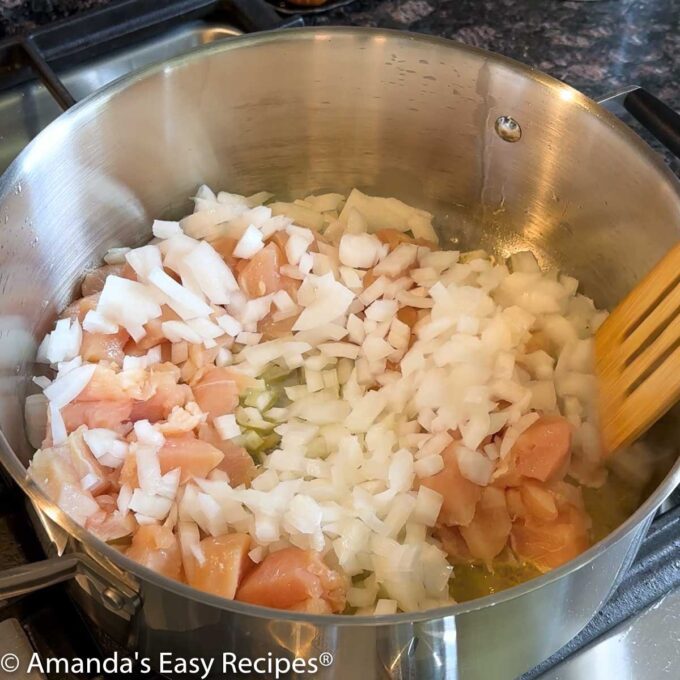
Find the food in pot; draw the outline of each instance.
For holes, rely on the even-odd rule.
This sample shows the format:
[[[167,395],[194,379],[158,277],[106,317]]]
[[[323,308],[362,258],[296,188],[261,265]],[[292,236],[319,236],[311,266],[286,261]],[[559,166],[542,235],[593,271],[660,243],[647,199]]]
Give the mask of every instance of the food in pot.
[[[430,214],[393,198],[328,193],[290,202],[272,202],[267,192],[248,197],[199,188],[194,213],[179,221],[155,221],[152,241],[143,247],[110,249],[104,266],[84,276],[82,297],[68,307],[39,347],[38,361],[51,366],[51,375],[34,378],[43,393],[29,397],[26,414],[39,446],[29,472],[73,519],[147,568],[205,591],[258,605],[312,613],[390,613],[431,608],[495,590],[564,564],[591,545],[594,532],[582,489],[601,487],[607,479],[594,418],[593,334],[605,316],[568,275],[542,270],[531,252],[518,252],[503,263],[481,251],[463,253],[440,248]]]

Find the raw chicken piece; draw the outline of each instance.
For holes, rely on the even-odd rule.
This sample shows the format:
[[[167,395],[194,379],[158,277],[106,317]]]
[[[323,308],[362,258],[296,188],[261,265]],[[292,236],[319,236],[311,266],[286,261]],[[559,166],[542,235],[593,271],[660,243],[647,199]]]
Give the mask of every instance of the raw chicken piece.
[[[179,370],[168,364],[161,364],[152,368],[150,376],[150,382],[155,391],[152,397],[144,401],[136,401],[132,409],[131,420],[135,421],[146,419],[153,423],[166,419],[174,407],[179,406],[183,407],[189,401],[193,400],[192,390],[186,385],[177,383],[179,376]]]
[[[77,319],[82,323],[88,311],[94,310],[97,306],[99,298],[99,294],[98,293],[78,299],[65,308],[63,312],[61,313],[60,318],[66,318]]]
[[[90,381],[77,397],[74,402],[124,401],[130,399],[118,378],[116,371],[104,365],[99,364],[96,368]]]
[[[89,428],[105,428],[115,430],[123,433],[128,431],[129,427],[123,424],[130,419],[133,403],[120,383],[116,372],[107,366],[99,364],[96,368],[91,380],[74,401],[60,410],[68,432],[72,432],[80,426],[85,425]]]
[[[438,520],[438,524],[467,526],[471,523],[475,513],[476,506],[481,496],[483,488],[463,477],[458,466],[456,451],[457,444],[454,442],[445,449],[442,453],[445,468],[435,475],[420,480],[420,484],[435,491],[443,496],[443,501]]]
[[[180,436],[166,437],[165,442],[158,453],[162,474],[179,467],[181,471],[180,485],[185,483],[193,477],[204,478],[223,460],[223,453],[212,445],[195,437],[192,432]]]
[[[70,453],[68,445],[59,447],[47,448],[36,451],[29,467],[29,473],[40,487],[59,505],[61,509],[77,522],[84,526],[89,518],[101,510],[90,492],[82,489],[78,475],[70,460]]]
[[[443,550],[447,553],[450,561],[454,564],[466,564],[472,561],[473,558],[466,543],[461,534],[460,527],[455,527],[440,526],[434,530],[433,535],[441,541]]]
[[[233,256],[233,252],[238,242],[238,239],[228,236],[222,236],[211,242],[211,246],[217,251],[228,266],[233,270],[239,261],[238,259]]]
[[[180,320],[180,317],[168,305],[162,305],[161,308],[162,313],[160,317],[150,320],[144,327],[146,334],[138,342],[130,341],[126,347],[126,353],[132,355],[140,355],[144,354],[151,348],[159,344],[167,342],[162,330],[162,323],[167,321]]]
[[[543,485],[539,483],[526,480],[519,489],[521,500],[525,509],[525,514],[533,517],[540,521],[553,521],[557,519],[558,511],[554,495]]]
[[[271,314],[270,314],[261,321],[258,325],[258,331],[262,333],[262,341],[272,340],[288,336],[292,333],[292,328],[298,317],[294,315],[278,321],[274,321]]]
[[[239,584],[247,572],[251,569],[253,564],[247,555],[250,548],[250,537],[246,534],[237,533],[203,539],[199,544],[206,561],[202,564],[195,560],[192,568],[188,571],[188,583],[197,589],[230,599],[234,598]]]
[[[85,402],[75,401],[61,409],[61,414],[66,426],[67,432],[72,432],[82,425],[86,426],[91,429],[96,428],[104,428],[114,430],[123,434],[127,433],[130,428],[129,421],[133,406],[133,401],[129,399],[121,401],[111,401],[107,400],[91,402]]]
[[[182,572],[181,556],[178,541],[170,529],[157,525],[141,525],[133,537],[132,542],[125,554],[132,559],[155,572],[177,580],[181,580]]]
[[[125,458],[123,463],[119,470],[119,474],[117,482],[120,486],[127,485],[132,489],[139,487],[139,482],[137,472],[137,459],[134,451],[129,451]]]
[[[492,559],[505,548],[511,529],[511,522],[506,503],[504,490],[486,486],[482,492],[481,497],[477,505],[473,521],[467,526],[461,526],[459,530],[472,556],[490,565]]]
[[[403,323],[407,325],[412,329],[418,320],[418,310],[413,307],[403,307],[398,310],[397,314],[397,318]],[[412,337],[411,341],[414,339]]]
[[[207,442],[221,451],[224,456],[221,462],[217,465],[217,469],[222,470],[228,474],[230,486],[236,487],[242,484],[249,485],[256,473],[256,466],[251,456],[244,447],[238,446],[231,441],[221,439],[212,425],[205,423],[199,427],[198,435],[200,439]]]
[[[96,363],[100,361],[110,361],[122,366],[125,353],[123,350],[130,337],[126,330],[121,328],[116,334],[109,334],[91,333],[84,330],[80,350],[80,354],[85,362]]]
[[[584,508],[580,488],[561,482],[551,490],[557,506],[558,513],[554,520],[544,520],[530,514],[514,522],[511,534],[511,545],[516,554],[543,572],[553,569],[569,561],[588,548],[590,544],[589,532],[590,520]]]
[[[569,463],[569,459],[571,451],[571,426],[567,420],[560,416],[543,416],[520,435],[511,452],[515,458],[517,471],[522,475],[542,481],[556,480],[563,476]]]
[[[105,265],[90,272],[86,275],[81,285],[81,294],[85,297],[95,294],[100,293],[103,289],[106,279],[109,275],[113,275],[134,280],[136,280],[136,275],[130,266],[126,263],[118,264]]]
[[[203,412],[208,413],[210,420],[222,415],[233,413],[238,405],[240,388],[239,383],[245,378],[229,367],[212,367],[203,373],[199,380],[192,386],[195,399]]]
[[[236,594],[236,599],[254,604],[282,609],[297,608],[304,607],[309,600],[324,599],[334,613],[344,610],[347,583],[344,577],[326,566],[318,552],[302,550],[294,547],[284,549],[270,554],[244,579]]]
[[[288,608],[289,611],[293,611],[311,614],[315,614],[324,615],[333,613],[331,606],[327,601],[321,598],[311,598],[299,604]]]
[[[377,230],[375,234],[381,242],[387,244],[391,252],[399,245],[403,243],[408,243],[427,247],[433,250],[436,246],[435,243],[422,238],[414,238],[403,232],[393,229],[386,228]]]
[[[269,243],[250,260],[244,260],[237,266],[239,285],[244,293],[250,298],[256,298],[276,292],[281,288],[281,281],[280,268],[282,261],[281,250],[273,243]]]
[[[101,509],[86,521],[85,527],[100,539],[106,542],[115,541],[130,535],[134,532],[137,525],[131,512],[124,516],[116,509],[108,511]],[[97,497],[97,503],[100,497]]]

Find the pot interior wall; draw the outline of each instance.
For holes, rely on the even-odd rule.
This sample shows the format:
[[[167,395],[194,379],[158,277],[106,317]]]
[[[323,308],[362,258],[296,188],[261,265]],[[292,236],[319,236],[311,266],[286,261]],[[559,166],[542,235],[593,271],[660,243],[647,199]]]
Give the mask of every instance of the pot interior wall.
[[[235,40],[186,57],[99,96],[49,126],[11,168],[0,188],[0,370],[2,374],[0,426],[25,463],[30,453],[23,436],[22,404],[38,338],[70,298],[84,269],[99,262],[107,247],[138,244],[149,237],[152,218],[178,216],[191,208],[187,199],[200,183],[241,193],[267,189],[285,197],[329,189],[345,191],[356,185],[365,191],[397,196],[435,212],[443,244],[453,247],[483,247],[502,256],[528,246],[545,262],[581,279],[584,291],[603,306],[612,306],[679,236],[680,208],[677,188],[627,129],[600,115],[580,94],[503,59],[443,42],[399,33],[299,31]],[[493,129],[497,117],[512,116],[523,129],[518,143],[503,142]]]

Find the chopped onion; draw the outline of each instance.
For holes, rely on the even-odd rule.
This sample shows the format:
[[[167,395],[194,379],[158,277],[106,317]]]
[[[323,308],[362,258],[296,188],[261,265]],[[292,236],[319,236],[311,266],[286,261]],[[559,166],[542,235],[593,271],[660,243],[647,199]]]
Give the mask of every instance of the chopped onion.
[[[155,220],[152,225],[152,232],[155,237],[161,239],[166,239],[183,234],[181,227],[179,222],[175,221]]]
[[[382,243],[376,236],[364,233],[362,234],[344,234],[340,240],[339,249],[339,259],[342,264],[357,269],[369,269],[375,266],[379,261],[384,252]]]
[[[149,282],[156,286],[160,290],[168,296],[168,303],[173,310],[184,320],[192,319],[202,316],[209,316],[212,312],[211,308],[197,295],[178,283],[161,269],[156,267],[148,276]]]
[[[221,415],[214,418],[213,423],[221,439],[225,440],[232,439],[241,435],[241,429],[236,421],[236,416],[233,414],[224,414],[226,415]]]
[[[247,228],[239,240],[233,252],[234,257],[246,259],[250,259],[264,247],[264,243],[261,232],[257,228],[251,224]]]
[[[96,365],[92,364],[86,364],[72,370],[62,377],[57,378],[44,390],[44,394],[50,402],[51,406],[57,409],[61,409],[75,399],[89,383],[96,369]]]

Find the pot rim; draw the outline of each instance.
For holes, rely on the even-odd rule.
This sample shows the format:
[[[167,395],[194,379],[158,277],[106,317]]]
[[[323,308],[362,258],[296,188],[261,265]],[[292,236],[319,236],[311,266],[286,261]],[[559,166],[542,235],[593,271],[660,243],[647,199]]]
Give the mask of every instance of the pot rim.
[[[104,557],[123,572],[129,572],[139,579],[206,605],[254,617],[333,626],[381,626],[422,622],[454,616],[502,604],[558,581],[563,577],[584,567],[636,528],[651,515],[680,482],[680,461],[676,462],[667,475],[637,510],[612,532],[575,558],[558,568],[507,590],[463,603],[422,611],[376,616],[371,615],[353,616],[307,614],[242,603],[198,590],[184,583],[168,578],[137,563],[93,535],[63,512],[28,475],[27,471],[0,429],[0,459],[13,478],[38,509],[90,550]],[[499,62],[548,88],[574,106],[582,108],[615,129],[627,143],[635,145],[647,162],[663,175],[674,189],[680,204],[680,183],[670,170],[645,142],[620,120],[574,88],[540,71],[505,56],[443,38],[390,29],[380,29],[364,27],[308,27],[243,35],[196,48],[170,59],[118,78],[85,98],[60,116],[35,137],[12,163],[0,179],[0,197],[8,194],[10,189],[20,178],[24,164],[33,162],[32,155],[37,155],[48,138],[59,133],[63,126],[77,124],[79,117],[85,117],[134,84],[164,72],[169,73],[194,63],[208,55],[277,42],[330,40],[356,36],[431,44]]]

